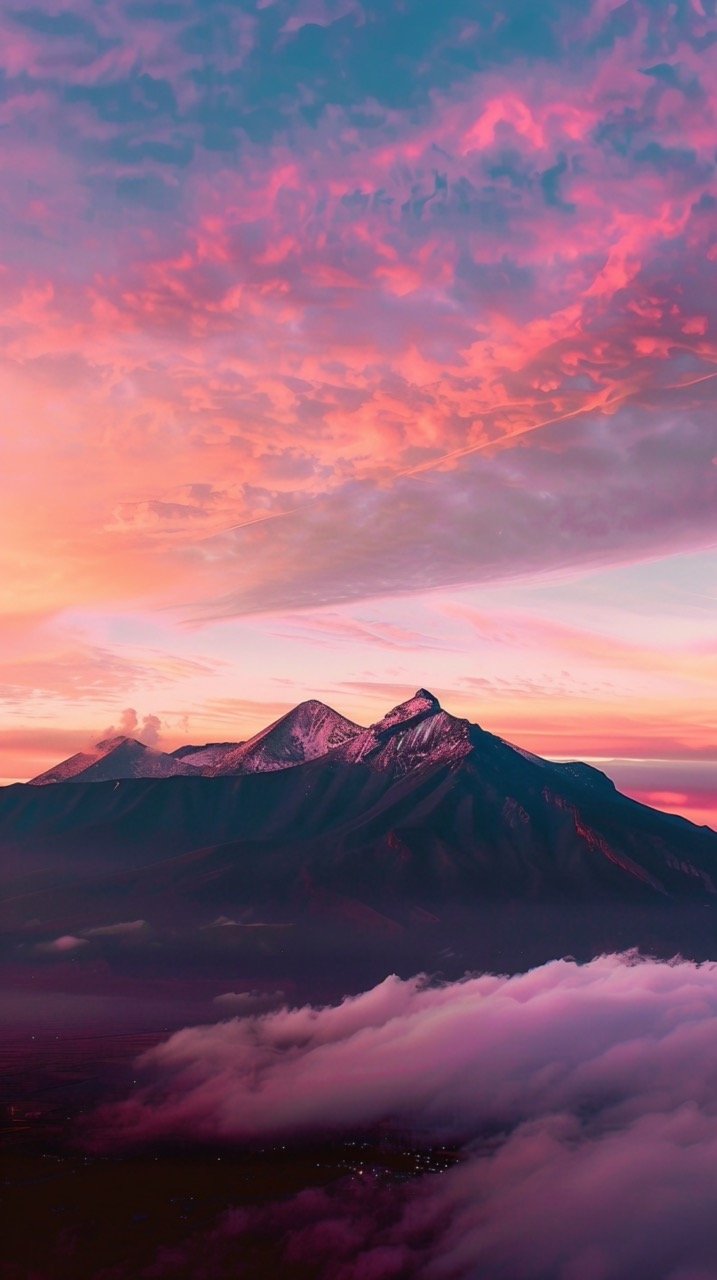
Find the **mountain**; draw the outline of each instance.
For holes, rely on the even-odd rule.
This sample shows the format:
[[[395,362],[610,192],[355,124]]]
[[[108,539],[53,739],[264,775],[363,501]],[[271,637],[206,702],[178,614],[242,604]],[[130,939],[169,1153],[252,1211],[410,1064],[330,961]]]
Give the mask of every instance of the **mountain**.
[[[29,785],[38,786],[66,782],[98,782],[134,778],[163,778],[175,776],[188,776],[195,772],[192,767],[171,755],[153,749],[135,739],[121,735],[98,742],[91,751],[78,753],[32,779]]]
[[[318,974],[353,985],[377,955],[399,971],[409,948],[414,969],[537,962],[550,956],[640,944],[658,952],[717,955],[717,833],[629,800],[600,771],[580,762],[558,764],[542,759],[442,709],[436,697],[421,690],[364,730],[316,702],[305,703],[242,746],[213,744],[159,760],[155,777],[127,777],[130,767],[147,768],[146,747],[120,744],[51,786],[17,785],[0,789],[0,923],[13,955],[33,957],[32,940],[66,936],[92,939],[81,955],[97,954],[99,930],[119,921],[146,921],[146,934],[133,936],[134,965],[146,935],[146,966],[171,955],[172,972],[186,963],[193,973],[216,962],[246,965],[248,972],[302,972],[313,955]],[[116,772],[113,749],[133,759],[121,780],[95,782],[99,768]],[[216,749],[210,776],[184,762],[193,752]],[[167,758],[178,773],[162,777]],[[352,956],[349,977],[340,966]]]
[[[119,736],[99,742],[90,751],[78,753],[31,780],[30,785],[42,785],[78,780],[93,782],[139,778],[253,773],[286,769],[319,757],[348,742],[362,732],[360,727],[317,700],[309,700],[302,703],[245,742],[229,742],[182,746],[170,753],[156,751],[131,738]]]
[[[380,720],[368,728],[355,734],[331,753],[331,760],[368,764],[373,768],[391,772],[398,777],[417,768],[421,765],[457,762],[471,751],[468,721],[455,718],[444,712],[435,696],[421,688],[413,697],[395,707]]]
[[[316,699],[303,702],[247,741],[219,754],[213,759],[208,771],[214,775],[262,772],[287,769],[325,755],[334,748],[348,742],[361,732],[361,728]]]

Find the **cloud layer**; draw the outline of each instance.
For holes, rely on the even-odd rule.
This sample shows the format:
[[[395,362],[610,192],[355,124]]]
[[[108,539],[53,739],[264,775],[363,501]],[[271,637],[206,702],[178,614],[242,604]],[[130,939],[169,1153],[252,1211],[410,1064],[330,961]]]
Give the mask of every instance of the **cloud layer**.
[[[224,6],[115,3],[58,13],[53,3],[2,17],[3,123],[16,177],[5,193],[6,244],[3,378],[8,412],[41,444],[41,468],[19,443],[9,466],[13,511],[30,547],[61,526],[64,552],[51,595],[61,601],[72,573],[76,599],[137,594],[219,597],[234,608],[274,608],[282,590],[301,604],[414,586],[424,485],[407,477],[431,475],[428,529],[462,548],[457,558],[439,544],[420,578],[421,585],[532,570],[532,556],[556,564],[704,542],[716,446],[708,410],[713,375],[714,49],[702,0],[663,11],[647,1],[542,5],[450,2],[431,14],[415,0],[398,7],[367,3]],[[17,504],[29,479],[47,485],[47,504],[24,510]],[[392,562],[376,570],[374,541],[399,534]],[[644,465],[658,501],[631,510]],[[313,574],[302,559],[319,538],[323,552]],[[614,527],[602,530],[600,509],[618,512]],[[491,449],[508,444],[509,460],[491,461]],[[583,495],[598,488],[597,513]]]
[[[610,956],[581,967],[566,959],[512,978],[483,976],[444,986],[393,978],[337,1007],[288,1009],[179,1032],[144,1057],[155,1078],[151,1088],[103,1114],[101,1125],[112,1141],[145,1141],[166,1137],[246,1141],[360,1132],[387,1123],[412,1132],[416,1143],[452,1142],[462,1147],[463,1161],[442,1176],[430,1175],[391,1195],[381,1183],[362,1193],[363,1237],[360,1245],[349,1235],[357,1194],[350,1183],[327,1192],[305,1193],[288,1208],[264,1212],[287,1217],[286,1259],[313,1257],[317,1276],[341,1275],[342,1280],[412,1276],[478,1277],[484,1280],[705,1280],[714,1274],[715,1228],[713,1172],[717,1149],[717,1089],[713,1067],[717,1045],[717,966]],[[251,1213],[223,1222],[214,1244],[225,1261],[264,1221]]]

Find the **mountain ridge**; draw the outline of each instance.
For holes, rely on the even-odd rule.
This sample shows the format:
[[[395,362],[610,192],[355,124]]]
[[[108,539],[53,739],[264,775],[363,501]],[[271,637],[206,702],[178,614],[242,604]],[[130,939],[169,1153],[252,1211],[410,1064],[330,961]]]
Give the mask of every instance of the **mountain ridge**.
[[[313,698],[299,704],[228,753],[211,768],[213,774],[238,772],[260,772],[291,768],[322,756],[355,736],[362,728],[325,704]]]
[[[132,778],[188,776],[195,770],[171,754],[158,751],[136,739],[125,735],[117,735],[98,741],[90,751],[77,753],[33,778],[27,785],[44,786],[81,780],[87,782],[113,781]]]
[[[274,771],[297,767],[317,758],[348,763],[368,762],[372,767],[406,771],[422,762],[458,759],[469,751],[468,720],[450,715],[431,692],[421,687],[413,696],[396,705],[379,720],[364,728],[316,699],[305,700],[245,741],[183,745],[168,753],[159,752],[134,739],[119,736],[96,743],[89,751],[78,753],[29,780],[28,785],[46,785],[63,782],[123,780],[130,777],[215,776]]]
[[[105,766],[117,751],[157,771],[149,777],[98,778],[96,764],[52,785],[22,785],[0,791],[0,850],[5,850],[5,881],[21,893],[46,884],[98,879],[115,873],[136,878],[131,909],[143,916],[143,885],[164,883],[163,894],[193,915],[208,896],[216,915],[291,902],[302,911],[315,901],[353,901],[373,910],[433,912],[449,901],[599,897],[717,899],[717,834],[623,797],[603,773],[582,762],[551,763],[443,709],[435,696],[422,688],[365,730],[313,699],[301,704],[240,746],[240,760],[227,763],[223,744],[208,744],[198,751],[220,751],[202,769],[124,739],[103,742]],[[177,882],[177,859],[190,859]]]
[[[181,746],[168,753],[158,752],[135,739],[120,735],[97,743],[87,751],[78,753],[29,780],[28,785],[47,785],[53,782],[122,780],[127,777],[189,776],[190,772],[211,776],[228,773],[260,772],[293,767],[327,753],[361,731],[362,727],[344,717],[327,705],[314,698],[302,702],[246,740]],[[129,772],[128,755],[135,772]],[[141,772],[143,760],[146,764],[146,772]],[[95,768],[104,762],[102,769]]]

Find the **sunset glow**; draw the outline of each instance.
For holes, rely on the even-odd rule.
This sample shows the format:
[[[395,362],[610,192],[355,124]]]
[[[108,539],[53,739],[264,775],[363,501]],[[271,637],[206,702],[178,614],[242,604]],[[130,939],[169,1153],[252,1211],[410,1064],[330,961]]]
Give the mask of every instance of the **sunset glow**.
[[[305,0],[235,5],[83,0],[69,7],[43,0],[0,15],[4,181],[0,193],[2,475],[0,779],[25,780],[119,725],[124,711],[158,719],[162,745],[245,738],[304,698],[317,697],[364,724],[424,685],[450,710],[547,757],[593,759],[636,799],[716,826],[717,541],[715,92],[717,60],[708,0],[661,7],[648,0],[526,3],[510,6]]]

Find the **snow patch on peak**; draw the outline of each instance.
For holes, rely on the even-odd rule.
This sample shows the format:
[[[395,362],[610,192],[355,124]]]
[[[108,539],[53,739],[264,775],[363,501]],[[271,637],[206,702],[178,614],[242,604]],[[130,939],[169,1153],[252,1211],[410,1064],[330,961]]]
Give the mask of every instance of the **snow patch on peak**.
[[[396,706],[370,728],[379,733],[388,731],[401,724],[441,712],[440,704],[433,694],[424,689],[419,689],[411,698]]]
[[[331,753],[333,759],[349,763],[365,763],[376,769],[391,771],[397,778],[425,764],[435,765],[460,760],[471,752],[470,727],[467,721],[453,717],[444,711],[433,697],[420,690],[417,696],[396,708],[381,720]]]
[[[414,696],[415,699],[423,699],[434,704],[435,708],[438,710],[442,709],[439,701],[434,694],[425,688],[421,687]]]

